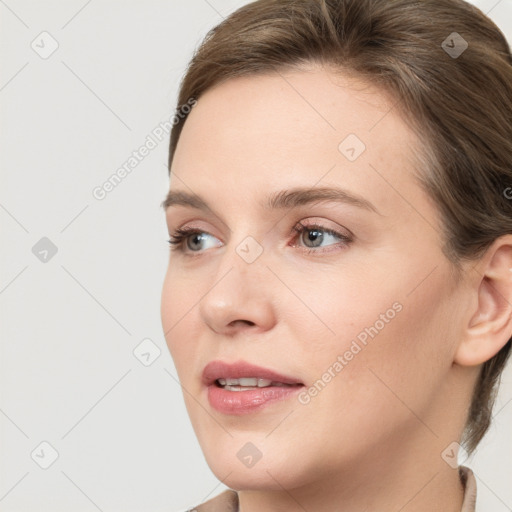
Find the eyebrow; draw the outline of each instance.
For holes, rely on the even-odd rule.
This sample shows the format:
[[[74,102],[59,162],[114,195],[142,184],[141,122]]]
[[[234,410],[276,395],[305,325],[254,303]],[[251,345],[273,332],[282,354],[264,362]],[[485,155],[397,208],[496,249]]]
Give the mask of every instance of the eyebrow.
[[[314,203],[327,201],[338,202],[352,205],[382,215],[374,205],[366,199],[341,188],[326,187],[320,188],[297,188],[276,192],[267,197],[265,201],[259,205],[265,210],[284,209],[290,209]],[[172,206],[180,205],[206,211],[213,211],[206,201],[198,195],[182,191],[178,191],[170,190],[161,205],[166,210]]]

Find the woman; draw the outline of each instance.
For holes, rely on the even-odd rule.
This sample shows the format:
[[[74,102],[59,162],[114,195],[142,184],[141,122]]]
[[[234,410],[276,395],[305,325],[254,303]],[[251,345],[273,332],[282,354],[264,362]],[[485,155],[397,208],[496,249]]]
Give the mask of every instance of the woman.
[[[197,511],[433,511],[475,511],[476,481],[471,469],[459,463],[465,453],[472,453],[488,428],[497,384],[510,352],[512,331],[512,166],[512,59],[506,39],[489,19],[463,0],[259,0],[238,10],[210,32],[192,60],[181,85],[176,122],[171,135],[169,162],[171,185],[164,204],[172,249],[162,294],[162,327],[182,385],[186,407],[210,469],[230,489],[197,507]]]

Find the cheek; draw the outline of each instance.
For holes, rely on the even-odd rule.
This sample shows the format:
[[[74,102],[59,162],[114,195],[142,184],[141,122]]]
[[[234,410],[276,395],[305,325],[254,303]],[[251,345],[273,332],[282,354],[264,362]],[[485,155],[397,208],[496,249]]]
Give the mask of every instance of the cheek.
[[[306,353],[302,359],[313,362],[314,369],[317,374],[335,360],[337,356],[350,349],[352,341],[357,340],[364,346],[375,334],[381,335],[400,313],[396,310],[403,309],[397,302],[398,293],[391,287],[376,287],[374,283],[379,280],[370,280],[365,273],[357,271],[349,272],[345,269],[330,267],[324,269],[301,273],[301,277],[297,280],[297,275],[285,275],[286,282],[293,282],[293,290],[295,297],[287,290],[282,291],[282,303],[286,305],[281,315],[285,322],[294,332],[295,345],[293,351],[302,350]]]
[[[300,359],[307,362],[307,373],[312,391],[311,402],[315,401],[319,407],[335,411],[336,405],[341,403],[352,411],[360,411],[362,415],[376,416],[378,410],[385,415],[391,410],[382,404],[396,403],[393,410],[403,408],[398,396],[406,403],[425,409],[452,363],[451,352],[456,335],[453,318],[453,301],[446,285],[448,278],[440,266],[439,272],[429,278],[428,283],[418,286],[420,280],[418,272],[396,272],[397,279],[384,281],[384,285],[376,286],[378,279],[366,282],[359,276],[337,276],[330,280],[317,277],[315,286],[307,280],[297,287],[297,293],[309,297],[312,311],[300,314],[299,310],[288,309],[288,318],[293,318],[294,339],[300,340]]]
[[[167,272],[163,284],[161,300],[161,320],[166,342],[179,375],[183,365],[192,362],[190,358],[194,351],[194,346],[189,340],[199,339],[198,331],[199,325],[198,321],[190,322],[194,317],[197,321],[197,313],[193,310],[198,307],[198,301],[204,292],[200,293],[197,283],[187,278],[181,277],[171,266]]]
[[[417,289],[411,295],[402,297],[403,311],[372,341],[363,361],[371,375],[371,381],[375,392],[379,391],[388,397],[397,412],[407,413],[413,419],[408,411],[414,411],[419,417],[426,418],[435,407],[436,400],[451,368],[453,359],[452,351],[456,337],[456,316],[451,314],[453,310],[450,295],[444,287],[442,276],[438,276],[427,285]]]
[[[424,305],[426,297],[400,296],[400,301],[395,301],[397,295],[392,293],[369,301],[364,314],[359,316],[353,326],[338,315],[338,335],[332,338],[329,351],[324,339],[302,355],[307,364],[310,379],[308,394],[298,407],[296,418],[308,428],[308,439],[326,439],[319,471],[339,463],[339,457],[356,458],[364,452],[379,452],[383,445],[397,446],[415,429],[426,440],[431,441],[431,426],[436,432],[439,426],[429,419],[429,412],[435,405],[444,372],[449,368],[450,362],[447,352],[440,349],[441,341],[435,337],[441,326],[432,327],[434,321],[445,316],[441,309],[431,308],[427,315]],[[400,302],[402,308],[393,309],[394,315],[387,323],[378,321],[395,302]],[[319,447],[313,442],[305,441],[304,453],[310,453],[313,459]],[[433,285],[429,292],[434,305],[437,295]],[[346,301],[347,308],[353,308],[351,302]],[[426,427],[418,418],[425,421]]]

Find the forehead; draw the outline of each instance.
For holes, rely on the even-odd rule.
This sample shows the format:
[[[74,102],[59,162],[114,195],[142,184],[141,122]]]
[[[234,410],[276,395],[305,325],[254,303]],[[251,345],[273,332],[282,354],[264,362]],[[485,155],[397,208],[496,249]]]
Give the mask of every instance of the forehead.
[[[261,197],[264,191],[319,184],[344,186],[386,208],[396,202],[396,191],[392,193],[392,184],[399,184],[401,188],[413,187],[412,172],[413,156],[419,140],[393,108],[393,101],[383,92],[363,81],[318,66],[263,75],[252,75],[231,79],[206,91],[189,115],[181,134],[171,169],[181,180],[173,180],[171,174],[171,188],[183,188],[184,183],[202,195],[223,191],[227,197],[237,194],[249,202],[256,193]]]

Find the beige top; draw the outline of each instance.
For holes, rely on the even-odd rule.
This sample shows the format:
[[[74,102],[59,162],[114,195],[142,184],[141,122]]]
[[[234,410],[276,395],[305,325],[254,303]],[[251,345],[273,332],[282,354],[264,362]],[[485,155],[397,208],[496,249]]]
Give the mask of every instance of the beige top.
[[[206,502],[186,512],[239,512],[239,504],[237,491],[232,490],[227,490]],[[476,480],[472,470],[464,466],[459,466],[459,474],[464,490],[464,498],[461,512],[475,512],[476,502]]]

